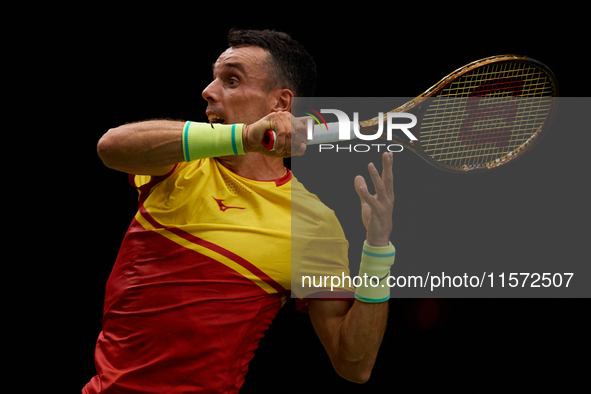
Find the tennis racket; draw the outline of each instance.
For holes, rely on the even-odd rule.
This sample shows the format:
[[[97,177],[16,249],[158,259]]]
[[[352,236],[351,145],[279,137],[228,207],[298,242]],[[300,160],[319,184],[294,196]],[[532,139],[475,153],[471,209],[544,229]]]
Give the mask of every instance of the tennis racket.
[[[436,167],[449,171],[462,173],[486,171],[511,162],[532,148],[547,130],[554,116],[558,91],[557,80],[550,69],[534,59],[515,55],[501,55],[478,60],[454,71],[419,96],[390,112],[400,112],[411,113],[416,116],[417,124],[410,131],[418,140],[414,141],[393,136],[391,141],[411,150]],[[387,117],[387,112],[383,116],[360,122],[361,134],[376,134],[380,127],[386,129],[384,124]],[[268,150],[274,149],[275,133],[269,129],[265,135],[263,143]]]

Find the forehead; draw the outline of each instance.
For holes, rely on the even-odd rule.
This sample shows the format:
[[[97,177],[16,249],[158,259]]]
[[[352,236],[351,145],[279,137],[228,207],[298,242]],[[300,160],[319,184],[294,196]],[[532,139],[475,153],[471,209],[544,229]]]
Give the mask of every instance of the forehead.
[[[265,65],[267,61],[269,53],[265,50],[259,47],[251,46],[241,47],[237,48],[231,47],[221,54],[213,66],[214,71],[226,67],[236,68],[245,73],[251,73],[258,70],[261,71],[266,69]]]

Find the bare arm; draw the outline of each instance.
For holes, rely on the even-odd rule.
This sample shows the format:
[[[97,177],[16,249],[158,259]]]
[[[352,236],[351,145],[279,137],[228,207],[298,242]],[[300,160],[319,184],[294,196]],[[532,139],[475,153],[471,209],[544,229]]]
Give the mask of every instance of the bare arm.
[[[332,300],[312,300],[309,304],[309,314],[313,325],[328,354],[337,373],[347,380],[362,383],[369,379],[385,330],[388,313],[388,302],[374,303],[366,303],[356,299],[352,301]],[[376,195],[370,195],[364,179],[359,176],[355,178],[355,186],[361,201],[363,223],[367,230],[367,243],[372,246],[380,247],[389,245],[389,240],[392,227],[392,214],[394,201],[392,167],[392,153],[385,153],[382,158],[383,170],[381,178],[372,163],[368,166],[376,191]]]
[[[173,168],[174,164],[184,161],[182,145],[182,135],[185,121],[152,120],[123,125],[109,130],[99,141],[97,149],[100,158],[107,167],[130,174],[159,176],[167,173]],[[275,157],[287,157],[293,155],[302,155],[305,151],[307,139],[305,137],[306,130],[304,120],[293,120],[290,112],[274,112],[251,124],[245,126],[243,130],[244,148],[246,152],[256,152]],[[277,142],[275,151],[269,152],[262,145],[263,135],[268,128],[277,131]],[[292,123],[297,125],[297,132],[292,139]],[[297,141],[294,149],[292,140]]]
[[[184,122],[180,121],[160,120],[141,122],[128,124],[109,130],[99,141],[97,149],[100,158],[107,167],[131,174],[160,176],[168,173],[175,164],[184,161],[181,141]]]
[[[330,300],[311,300],[309,304],[309,314],[315,330],[322,342],[337,373],[342,377],[352,382],[363,383],[369,379],[384,335],[388,313],[388,302],[374,304],[364,303],[360,301]]]

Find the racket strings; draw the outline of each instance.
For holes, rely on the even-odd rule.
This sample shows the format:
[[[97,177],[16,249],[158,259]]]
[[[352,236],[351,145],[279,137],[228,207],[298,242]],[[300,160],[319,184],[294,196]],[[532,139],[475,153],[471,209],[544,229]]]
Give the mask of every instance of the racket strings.
[[[513,78],[513,82],[519,78],[524,79],[525,83],[525,88],[519,96],[526,97],[532,97],[549,96],[553,94],[553,87],[552,82],[544,72],[533,65],[529,65],[524,68],[520,63],[505,63],[499,64],[495,63],[484,67],[478,68],[456,80],[438,94],[438,97],[466,97],[480,86],[484,85],[490,87],[486,93],[501,97],[509,97],[513,92],[509,89],[499,89],[493,82],[503,78],[509,79]]]
[[[516,154],[535,138],[551,108],[551,98],[554,94],[554,83],[543,70],[533,65],[519,62],[502,62],[482,66],[464,74],[444,87],[435,98],[431,98],[421,124],[421,144],[425,152],[436,160],[448,166],[465,169],[494,164],[507,159]]]

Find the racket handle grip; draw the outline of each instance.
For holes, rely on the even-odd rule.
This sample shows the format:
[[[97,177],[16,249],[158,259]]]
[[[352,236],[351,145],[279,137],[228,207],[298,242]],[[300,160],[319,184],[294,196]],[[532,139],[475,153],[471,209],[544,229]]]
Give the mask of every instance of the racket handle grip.
[[[269,151],[274,150],[275,146],[276,138],[276,132],[272,130],[269,129],[265,132],[262,143],[265,148],[265,149]]]

